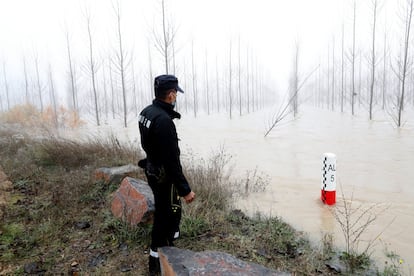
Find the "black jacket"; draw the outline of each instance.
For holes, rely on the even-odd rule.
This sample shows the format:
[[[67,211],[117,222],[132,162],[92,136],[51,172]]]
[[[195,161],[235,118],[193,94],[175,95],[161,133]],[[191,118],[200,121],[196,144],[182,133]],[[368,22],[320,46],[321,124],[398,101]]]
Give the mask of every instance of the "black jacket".
[[[180,150],[178,144],[178,137],[173,119],[182,117],[179,113],[175,112],[172,105],[159,100],[155,99],[152,104],[143,109],[139,117],[139,127],[141,138],[141,144],[147,155],[147,166],[153,166],[161,168],[164,168],[167,180],[173,183],[177,190],[180,196],[184,196],[191,192],[188,182],[183,174],[180,159]]]

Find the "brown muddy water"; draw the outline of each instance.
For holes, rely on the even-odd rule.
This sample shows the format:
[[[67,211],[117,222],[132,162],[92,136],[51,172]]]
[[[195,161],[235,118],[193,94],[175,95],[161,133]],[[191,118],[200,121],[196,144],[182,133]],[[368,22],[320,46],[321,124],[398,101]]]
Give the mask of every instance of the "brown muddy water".
[[[280,216],[298,230],[308,233],[311,240],[317,245],[324,233],[333,233],[335,244],[343,249],[344,239],[339,225],[335,219],[331,207],[322,204],[320,197],[322,170],[322,157],[325,152],[336,153],[337,203],[338,209],[342,204],[342,194],[355,208],[359,206],[363,209],[376,205],[371,212],[378,217],[369,226],[362,237],[358,248],[363,250],[369,241],[377,238],[370,251],[380,266],[386,259],[384,253],[385,248],[399,254],[403,260],[403,271],[412,271],[414,263],[414,131],[413,112],[404,116],[411,116],[411,120],[399,129],[394,126],[389,116],[374,113],[375,120],[369,121],[366,113],[355,116],[307,107],[296,120],[287,120],[273,130],[268,137],[264,137],[265,129],[269,124],[273,113],[269,110],[234,118],[229,120],[227,115],[202,115],[195,118],[191,115],[183,114],[183,119],[176,122],[183,158],[193,155],[207,158],[222,146],[231,155],[234,166],[233,173],[242,178],[247,172],[257,169],[260,173],[269,177],[269,183],[265,192],[252,193],[238,202],[238,207],[250,214],[260,212],[265,215]],[[100,127],[98,134],[113,133],[122,138],[135,143],[140,142],[136,122],[131,122],[129,129],[117,129],[107,126]]]

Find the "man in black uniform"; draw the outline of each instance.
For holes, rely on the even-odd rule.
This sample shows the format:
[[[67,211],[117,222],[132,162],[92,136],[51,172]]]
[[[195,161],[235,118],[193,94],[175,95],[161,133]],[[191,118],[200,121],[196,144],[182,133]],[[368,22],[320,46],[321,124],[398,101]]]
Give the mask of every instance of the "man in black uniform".
[[[150,275],[156,275],[160,272],[160,268],[157,248],[164,246],[173,246],[173,240],[179,236],[179,225],[181,217],[181,206],[180,197],[183,197],[187,204],[191,202],[195,199],[195,194],[191,189],[182,171],[182,167],[180,161],[180,152],[178,144],[178,139],[173,119],[182,117],[179,113],[174,110],[178,91],[184,93],[182,89],[178,86],[178,79],[172,75],[162,75],[155,78],[154,84],[155,96],[153,103],[142,110],[139,117],[139,127],[142,147],[146,153],[147,158],[139,162],[140,167],[143,167],[149,184],[154,194],[155,206],[154,221],[151,236],[151,244],[149,262],[149,269]]]

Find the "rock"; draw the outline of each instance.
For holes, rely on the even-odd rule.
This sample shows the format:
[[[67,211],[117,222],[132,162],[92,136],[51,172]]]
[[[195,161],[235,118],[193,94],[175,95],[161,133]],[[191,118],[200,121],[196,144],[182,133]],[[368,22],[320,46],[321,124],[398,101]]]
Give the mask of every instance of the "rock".
[[[103,180],[108,184],[117,184],[121,183],[121,182],[124,177],[131,176],[135,173],[137,173],[140,169],[139,167],[131,164],[130,164],[122,166],[109,168],[100,168],[96,170],[95,171],[95,180]]]
[[[114,194],[111,206],[111,210],[113,215],[132,225],[136,225],[141,222],[148,222],[152,221],[153,213],[155,209],[154,203],[154,199],[152,191],[148,184],[144,181],[136,179],[127,176],[122,182],[120,187]]]
[[[124,243],[123,243],[119,245],[118,248],[121,252],[122,255],[126,257],[126,256],[130,256],[129,255],[128,245]]]
[[[79,265],[79,263],[75,261],[74,260],[71,264],[71,267],[75,267]]]
[[[180,276],[181,275],[229,275],[291,275],[289,273],[272,270],[260,265],[243,261],[238,259],[231,255],[226,253],[213,251],[195,252],[188,250],[179,249],[174,247],[163,247],[158,250],[160,260],[162,275],[174,275]]]
[[[28,274],[35,275],[44,275],[45,270],[41,269],[37,263],[36,262],[32,262],[24,265],[24,272]]]
[[[86,229],[90,227],[91,226],[89,222],[82,221],[80,222],[76,222],[75,224],[75,228],[80,229]]]
[[[132,270],[132,269],[131,265],[122,265],[120,271],[124,273],[124,272],[128,272]]]
[[[341,273],[346,271],[345,267],[341,264],[339,260],[335,260],[325,263],[326,267],[327,267],[331,270],[335,272],[340,274]]]
[[[103,265],[105,262],[107,258],[103,253],[99,253],[95,256],[94,256],[89,260],[88,267],[95,267],[99,265]]]

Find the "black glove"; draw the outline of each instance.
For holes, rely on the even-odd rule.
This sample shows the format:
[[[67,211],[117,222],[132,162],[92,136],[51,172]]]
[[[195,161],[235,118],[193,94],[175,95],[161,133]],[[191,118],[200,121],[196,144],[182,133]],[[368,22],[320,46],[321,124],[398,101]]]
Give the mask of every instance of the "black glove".
[[[138,161],[138,166],[143,169],[146,169],[147,164],[147,160],[146,158]]]

